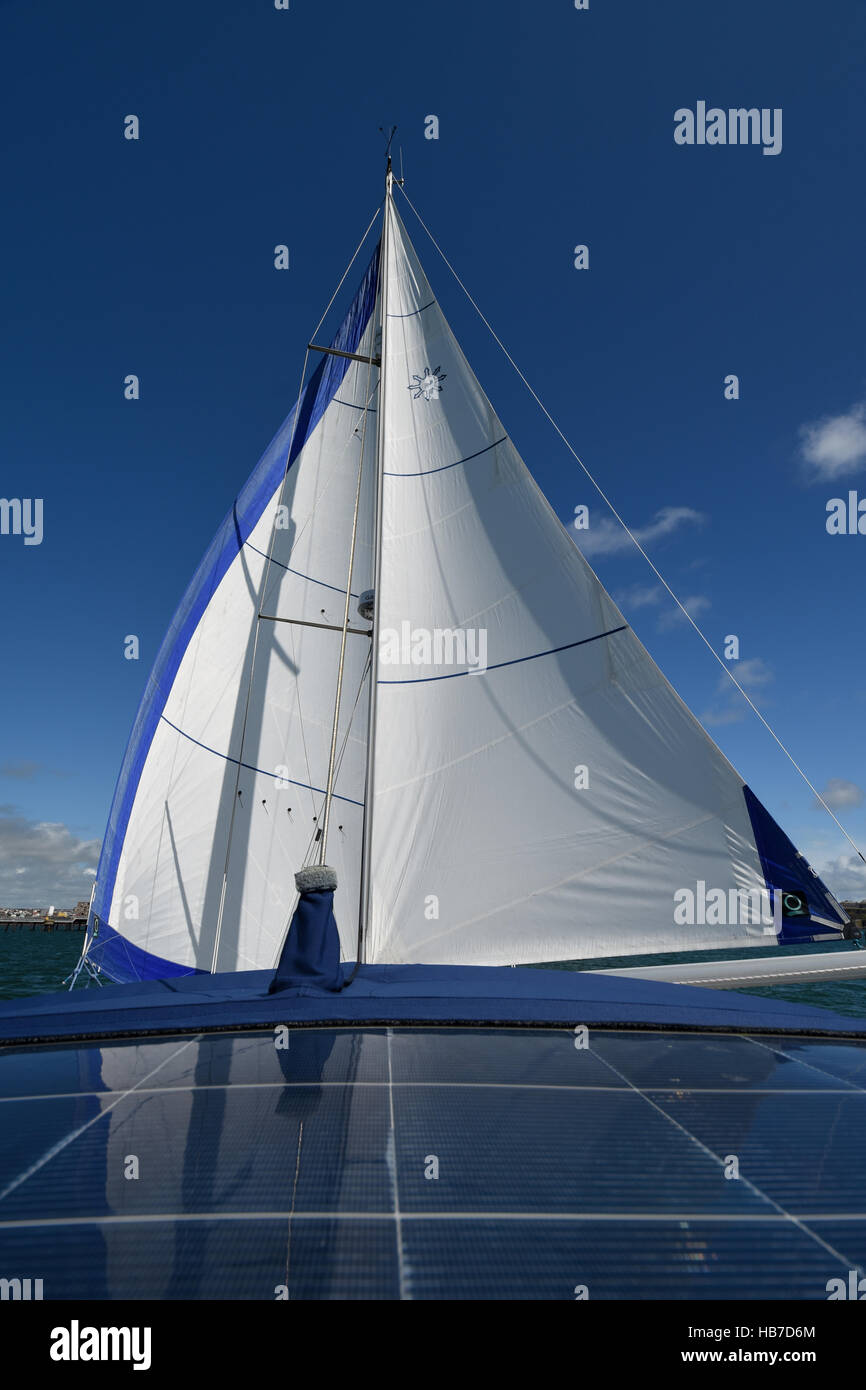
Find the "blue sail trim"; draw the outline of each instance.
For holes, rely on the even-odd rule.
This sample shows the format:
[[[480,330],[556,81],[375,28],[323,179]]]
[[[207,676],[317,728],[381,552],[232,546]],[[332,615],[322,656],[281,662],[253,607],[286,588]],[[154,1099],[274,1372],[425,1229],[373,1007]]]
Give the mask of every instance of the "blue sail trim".
[[[93,927],[98,920],[100,939],[109,928],[105,920],[112,901],[120,855],[141,775],[176,674],[201,618],[229,568],[248,539],[288,469],[292,466],[342,384],[351,363],[350,359],[326,354],[308,381],[299,406],[290,412],[236,499],[199,566],[173,618],[156,659],[132,729],[116,785],[97,871],[97,886],[89,916],[84,952],[92,959]],[[356,352],[373,311],[377,295],[379,250],[377,246],[347,315],[330,345],[345,352]],[[112,960],[129,962],[115,978],[120,980],[155,978],[189,971],[139,949],[120,936],[128,957],[119,948],[112,952]]]
[[[748,786],[744,786],[743,791],[767,888],[804,895],[808,908],[808,917],[783,917],[779,945],[790,945],[833,936],[833,928],[811,920],[817,916],[837,923],[840,936],[848,918],[824,884]]]
[[[138,947],[105,923],[100,920],[96,926],[96,933],[87,949],[88,960],[112,979],[120,983],[131,983],[136,981],[157,980],[184,975],[207,974],[208,972],[192,967],[182,967],[173,962]]]

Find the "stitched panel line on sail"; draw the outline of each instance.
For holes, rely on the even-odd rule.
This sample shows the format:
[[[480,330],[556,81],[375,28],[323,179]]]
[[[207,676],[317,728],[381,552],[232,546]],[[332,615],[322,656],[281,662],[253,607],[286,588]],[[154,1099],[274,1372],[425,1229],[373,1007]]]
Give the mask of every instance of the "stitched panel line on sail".
[[[597,641],[627,629],[627,623],[605,632],[551,649],[502,662],[491,664],[484,668],[485,672],[534,660]],[[426,683],[476,674],[474,667],[472,671],[466,670],[434,676],[414,678],[403,680],[379,680],[378,685],[389,684],[401,685],[417,683]]]
[[[409,477],[425,476],[447,470],[465,463],[490,451],[506,441],[509,436],[506,435],[473,454],[450,464],[431,469],[409,473],[384,471],[384,476]]]
[[[240,768],[273,778],[274,774],[273,769],[262,769],[220,752],[196,739],[174,724],[163,715],[161,720],[187,740],[206,751],[225,761],[236,765]],[[300,782],[290,778],[282,779],[295,786],[318,793],[324,794],[324,789]],[[354,805],[363,807],[364,803],[334,792],[336,798]]]
[[[339,593],[345,594],[345,589],[320,580],[296,570],[270,556],[270,563],[308,581]],[[251,542],[245,541],[246,546],[265,558],[269,558],[266,554],[251,543]],[[350,597],[360,597],[353,592]]]
[[[386,317],[393,318],[406,318],[414,316],[422,312],[435,304],[436,300],[431,300],[426,304],[417,309],[405,314],[395,314],[389,313]]]

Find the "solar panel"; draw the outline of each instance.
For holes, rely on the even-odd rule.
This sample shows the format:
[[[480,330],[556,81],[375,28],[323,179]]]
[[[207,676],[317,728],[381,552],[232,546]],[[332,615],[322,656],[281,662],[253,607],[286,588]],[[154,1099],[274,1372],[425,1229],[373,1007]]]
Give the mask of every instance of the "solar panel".
[[[680,1032],[593,1030],[584,1049],[567,1029],[419,1028],[321,1028],[2,1049],[0,1062],[0,1276],[43,1278],[45,1298],[537,1299],[610,1298],[826,1298],[826,1284],[866,1260],[866,1200],[857,1163],[866,1139],[866,1043]]]

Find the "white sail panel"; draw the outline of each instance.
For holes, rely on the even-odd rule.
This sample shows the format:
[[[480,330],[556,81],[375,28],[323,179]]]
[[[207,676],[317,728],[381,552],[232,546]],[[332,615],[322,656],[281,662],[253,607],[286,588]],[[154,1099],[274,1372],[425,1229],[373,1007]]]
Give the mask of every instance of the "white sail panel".
[[[297,467],[290,472],[283,496],[290,524],[275,531],[272,561],[263,592],[250,698],[244,715],[242,795],[236,798],[217,964],[235,958],[240,969],[275,963],[296,898],[294,871],[315,857],[325,800],[345,590],[358,472],[364,450],[350,612],[337,743],[338,759],[327,852],[340,884],[337,917],[345,960],[356,954],[368,713],[370,640],[369,625],[357,616],[358,596],[372,585],[372,529],[376,434],[375,397],[378,371],[354,362]],[[368,354],[373,334],[369,329],[358,349]],[[296,621],[330,625],[331,630],[303,626]],[[365,429],[362,405],[371,402]]]
[[[709,889],[764,889],[765,881],[740,778],[655,666],[535,485],[452,336],[396,212],[392,212],[384,364],[383,536],[373,814],[373,898],[368,961],[501,964],[768,943],[761,925],[676,925],[674,893],[704,881]],[[485,645],[486,669],[472,672]]]
[[[369,585],[375,415],[366,415],[378,383],[370,365],[328,355],[311,378],[295,421],[286,421],[242,493],[195,577],[157,659],[126,755],[99,866],[88,943],[89,958],[118,980],[185,971],[273,967],[296,899],[294,872],[315,854],[316,834],[324,800],[340,641],[343,616],[355,491],[364,440],[365,469],[353,591]],[[344,884],[346,952],[355,954],[368,688],[362,679],[369,654],[369,637],[351,635],[347,655],[329,856]],[[377,277],[376,256],[334,342],[341,350],[369,355]]]

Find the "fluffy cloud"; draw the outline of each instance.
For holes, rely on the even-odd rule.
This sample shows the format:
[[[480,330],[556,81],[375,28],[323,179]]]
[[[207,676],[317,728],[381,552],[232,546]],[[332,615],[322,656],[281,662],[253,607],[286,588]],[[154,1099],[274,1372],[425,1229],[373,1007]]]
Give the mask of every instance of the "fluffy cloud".
[[[719,726],[740,722],[748,711],[748,706],[732,683],[728,675],[722,674],[719,679],[718,694],[728,696],[727,702],[718,707],[706,710],[699,718],[705,726]],[[729,663],[731,672],[744,691],[760,692],[774,680],[774,673],[769,665],[759,657]]]
[[[657,604],[661,601],[662,596],[665,592],[660,585],[635,585],[630,588],[619,591],[614,597],[618,606],[624,609],[637,609]]]
[[[657,627],[659,631],[667,631],[686,621],[686,614],[696,621],[700,613],[711,607],[711,601],[707,597],[699,595],[693,595],[681,601],[683,606],[682,608],[674,606],[659,616]]]
[[[0,808],[0,906],[27,906],[72,905],[89,896],[100,848],[99,840],[83,840],[61,823],[31,821],[18,813],[13,806],[3,804]]]
[[[729,663],[732,674],[744,690],[759,689],[774,680],[774,673],[767,663],[760,657],[756,657]],[[728,676],[724,675],[720,679],[718,688],[720,693],[726,693],[733,690],[732,684]]]
[[[598,521],[590,524],[589,529],[575,533],[579,547],[586,556],[617,553],[634,549],[631,539],[622,526],[615,519],[603,517]],[[686,524],[699,525],[706,519],[703,514],[689,507],[666,507],[657,512],[653,520],[643,527],[633,529],[633,534],[643,547],[669,535]]]
[[[30,760],[21,760],[17,761],[6,761],[0,765],[0,777],[22,780],[29,780],[35,777],[42,769],[41,764]]]
[[[834,895],[841,900],[860,901],[866,899],[866,866],[855,853],[840,855],[821,864],[813,863],[816,871]]]
[[[687,620],[682,608],[675,606],[668,591],[660,585],[635,585],[630,588],[618,592],[614,599],[624,611],[631,611],[652,606],[666,605],[666,610],[660,614],[657,620],[657,630],[661,632],[668,630]],[[699,595],[693,595],[681,601],[685,610],[695,620],[699,614],[711,606],[710,598]]]
[[[856,784],[843,778],[830,778],[821,792],[824,802],[834,809],[858,806],[862,804],[864,799],[864,791]],[[821,807],[821,802],[816,798],[814,803],[816,807]]]
[[[852,472],[866,462],[866,402],[854,406],[846,413],[834,416],[827,416],[815,422],[804,425],[800,428],[801,454],[808,465],[815,481],[832,480]]]

